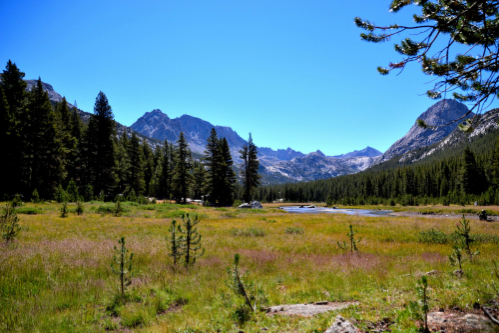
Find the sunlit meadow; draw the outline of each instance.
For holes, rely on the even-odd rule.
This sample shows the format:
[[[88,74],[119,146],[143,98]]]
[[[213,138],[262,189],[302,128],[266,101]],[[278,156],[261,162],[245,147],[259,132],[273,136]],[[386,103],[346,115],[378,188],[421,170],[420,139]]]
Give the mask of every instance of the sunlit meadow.
[[[140,205],[125,203],[122,217],[112,216],[113,203],[86,203],[84,215],[77,217],[71,204],[68,218],[60,218],[60,203],[26,204],[18,210],[22,231],[14,244],[0,244],[0,330],[7,332],[88,332],[111,331],[167,332],[261,332],[264,327],[269,332],[323,332],[339,313],[362,327],[387,317],[396,322],[390,327],[394,331],[415,331],[416,323],[407,307],[408,303],[416,299],[415,285],[419,275],[436,269],[436,274],[429,276],[432,310],[457,308],[472,311],[473,303],[487,300],[492,278],[493,260],[497,259],[498,243],[493,241],[476,244],[481,252],[474,263],[464,262],[464,277],[458,278],[451,273],[457,268],[449,264],[450,244],[423,243],[418,240],[420,231],[435,229],[450,234],[456,229],[457,219],[414,217],[364,217],[333,214],[290,214],[271,207],[260,210],[247,210],[168,204]],[[234,311],[240,300],[229,290],[227,270],[237,252],[241,257],[241,269],[247,273],[246,280],[262,290],[267,302],[261,306],[322,301],[358,301],[358,305],[335,313],[322,314],[312,318],[271,316],[260,310],[242,326],[234,318]],[[172,218],[180,222],[183,213],[195,214],[201,221],[198,228],[206,252],[190,270],[173,269],[166,238]],[[117,301],[119,292],[118,278],[110,268],[114,253],[113,249],[121,235],[125,237],[128,249],[134,253],[133,264],[134,276],[125,302]],[[349,224],[357,231],[361,240],[358,253],[352,253],[338,248],[337,241],[346,241]],[[499,224],[472,220],[471,225],[473,233],[499,236]]]

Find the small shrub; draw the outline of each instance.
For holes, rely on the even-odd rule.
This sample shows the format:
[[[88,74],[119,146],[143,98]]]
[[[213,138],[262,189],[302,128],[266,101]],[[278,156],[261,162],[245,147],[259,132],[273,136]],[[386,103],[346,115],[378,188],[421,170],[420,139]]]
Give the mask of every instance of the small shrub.
[[[37,189],[35,189],[32,194],[31,197],[31,202],[34,203],[39,203],[40,201],[39,193],[38,193]]]
[[[303,234],[304,232],[303,228],[297,227],[287,227],[285,231],[286,234]]]
[[[14,197],[14,198],[11,203],[12,203],[13,208],[20,207],[23,205],[23,200],[22,202],[21,196],[20,194],[16,194]]]
[[[76,211],[77,215],[82,215],[84,211],[84,207],[82,202],[78,200],[77,205]]]
[[[238,199],[237,199],[233,202],[232,207],[236,208],[240,206],[242,203],[242,201]]]
[[[265,236],[265,231],[262,229],[254,227],[250,227],[246,229],[233,228],[230,233],[234,236],[254,237],[261,237]]]
[[[5,242],[12,242],[17,236],[21,230],[15,207],[13,202],[10,202],[3,208],[0,217],[0,230],[2,238]]]
[[[459,270],[463,271],[462,270],[462,260],[463,262],[462,250],[460,247],[456,246],[453,247],[453,252],[449,256],[449,260],[452,266],[459,266]]]
[[[67,202],[63,202],[63,204],[60,210],[61,214],[60,217],[62,218],[66,218],[68,215],[69,211],[67,206]]]

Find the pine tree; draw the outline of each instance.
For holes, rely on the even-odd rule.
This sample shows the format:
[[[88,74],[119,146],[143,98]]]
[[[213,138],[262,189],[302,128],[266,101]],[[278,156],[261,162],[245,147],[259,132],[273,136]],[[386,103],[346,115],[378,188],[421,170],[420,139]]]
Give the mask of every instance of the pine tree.
[[[130,167],[131,169],[130,159],[128,153],[130,149],[130,146],[127,134],[126,129],[125,129],[122,134],[120,139],[117,143],[116,156],[117,166],[116,173],[118,178],[118,182],[117,189],[120,194],[127,192],[130,186],[131,172]]]
[[[49,100],[48,94],[43,89],[42,83],[39,78],[36,85],[29,94],[28,111],[25,119],[26,125],[23,129],[24,152],[24,158],[23,179],[29,192],[38,189],[42,197],[52,197],[56,189],[63,179],[65,175],[64,164],[64,148],[60,138],[56,117]]]
[[[206,171],[204,165],[201,163],[195,163],[194,165],[194,169],[193,176],[194,180],[192,189],[193,193],[193,198],[196,199],[202,199],[204,196],[206,184]]]
[[[23,156],[24,148],[23,144],[22,131],[26,124],[26,91],[27,84],[23,79],[25,74],[18,69],[16,65],[9,60],[4,71],[2,72],[1,83],[5,97],[2,104],[3,112],[1,121],[0,146],[2,153],[2,159],[9,162],[3,165],[3,172],[9,176],[4,178],[2,182],[3,193],[13,194],[21,189],[23,165]],[[5,119],[8,122],[4,123]]]
[[[144,193],[145,186],[144,182],[143,167],[142,169],[143,163],[142,155],[139,138],[133,132],[129,145],[129,149],[128,154],[130,166],[130,178],[129,182],[130,186],[136,194],[141,195]]]
[[[164,145],[162,149],[162,153],[163,155],[161,161],[161,173],[159,177],[158,194],[160,196],[170,199],[171,193],[171,175],[172,171],[171,164],[170,147],[167,140],[165,140]]]
[[[213,127],[207,140],[206,149],[204,153],[205,155],[204,159],[207,170],[207,174],[206,189],[208,200],[211,204],[217,205],[221,203],[221,194],[223,183],[222,170],[221,170],[223,161],[219,142],[216,131]]]
[[[68,179],[73,179],[76,174],[76,167],[75,162],[76,158],[77,140],[73,136],[73,127],[72,116],[70,111],[65,97],[63,97],[62,101],[56,104],[55,112],[56,114],[57,123],[59,139],[62,145],[63,149],[63,164],[65,169],[67,173]]]
[[[477,168],[474,154],[467,145],[463,152],[462,161],[462,165],[459,177],[461,188],[461,192],[464,194],[475,194],[477,185],[476,180],[477,182]]]
[[[129,250],[125,247],[125,238],[122,236],[118,242],[120,244],[120,248],[114,247],[115,253],[111,267],[112,271],[119,276],[120,284],[120,289],[122,298],[124,298],[126,289],[132,282],[132,278],[133,274],[132,269],[133,253],[128,255]],[[117,267],[114,266],[116,263]]]
[[[82,186],[81,179],[82,181],[82,175],[84,171],[83,148],[83,125],[78,111],[75,107],[71,113],[71,135],[75,140],[75,148],[73,157],[73,168],[68,169],[68,173],[67,177],[76,181],[77,186]]]
[[[192,159],[190,150],[183,134],[181,131],[179,138],[177,142],[177,148],[175,166],[173,173],[172,186],[177,202],[186,203],[187,196],[189,192],[192,182]]]
[[[150,196],[151,192],[150,186],[154,173],[154,156],[152,151],[146,140],[144,139],[141,146],[143,159],[143,172],[144,176],[145,194]]]
[[[226,138],[220,139],[221,161],[222,159],[221,168],[222,188],[220,201],[222,205],[227,206],[232,204],[234,200],[235,188],[237,181],[236,175],[233,169],[233,162],[228,143]]]
[[[243,146],[242,150],[240,150],[240,157],[243,161],[243,167],[241,171],[241,174],[243,178],[243,197],[245,201],[249,203],[252,197],[252,193],[260,184],[260,176],[258,175],[259,163],[257,155],[257,148],[252,139],[251,132],[249,136],[248,144]]]
[[[99,91],[94,107],[94,114],[90,117],[89,128],[87,132],[89,148],[89,164],[91,179],[91,184],[93,185],[95,193],[99,194],[103,192],[105,196],[110,197],[114,191],[117,180],[115,172],[116,171],[115,152],[115,146],[113,138],[115,134],[115,124],[112,109],[105,94]]]
[[[197,258],[203,255],[205,251],[201,245],[201,235],[197,231],[196,225],[200,223],[196,215],[193,219],[188,214],[182,217],[182,224],[179,229],[179,230],[183,237],[180,243],[180,251],[184,257],[183,262],[186,268],[188,268],[194,265]]]

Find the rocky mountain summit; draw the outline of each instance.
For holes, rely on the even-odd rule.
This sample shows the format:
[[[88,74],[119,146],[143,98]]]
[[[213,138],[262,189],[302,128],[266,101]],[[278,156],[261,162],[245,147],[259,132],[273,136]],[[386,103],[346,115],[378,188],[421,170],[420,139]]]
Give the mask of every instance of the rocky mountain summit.
[[[163,141],[166,140],[174,142],[178,139],[180,132],[183,132],[186,139],[192,152],[203,153],[206,146],[206,141],[210,134],[212,128],[215,128],[219,137],[225,137],[230,145],[232,156],[237,156],[240,148],[248,142],[243,139],[234,131],[230,127],[213,125],[205,120],[187,115],[184,115],[178,118],[171,119],[159,109],[147,112],[134,123],[130,126],[134,130],[149,137]]]
[[[366,148],[359,151],[356,150],[352,152],[345,154],[333,156],[333,157],[340,158],[344,159],[354,157],[376,157],[382,155],[383,153],[371,147],[367,146]]]
[[[376,159],[375,163],[380,163],[415,149],[431,145],[440,141],[454,131],[460,122],[455,122],[449,125],[453,121],[462,117],[469,111],[466,105],[451,99],[443,99],[429,108],[417,118],[422,120],[427,124],[431,126],[440,126],[447,125],[442,127],[425,129],[418,126],[417,122],[413,125],[405,136],[395,142],[383,155]],[[463,120],[475,116],[471,112]]]

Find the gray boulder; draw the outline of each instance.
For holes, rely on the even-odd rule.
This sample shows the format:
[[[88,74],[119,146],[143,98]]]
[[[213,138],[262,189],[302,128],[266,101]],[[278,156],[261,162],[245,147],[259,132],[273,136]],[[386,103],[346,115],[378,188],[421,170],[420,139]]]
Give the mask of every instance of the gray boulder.
[[[327,333],[357,333],[361,331],[351,323],[344,318],[342,316],[338,315],[335,320],[335,321],[332,326],[331,326],[324,332]]]
[[[253,201],[251,204],[251,208],[256,209],[263,209],[263,205],[259,202],[257,201]]]

